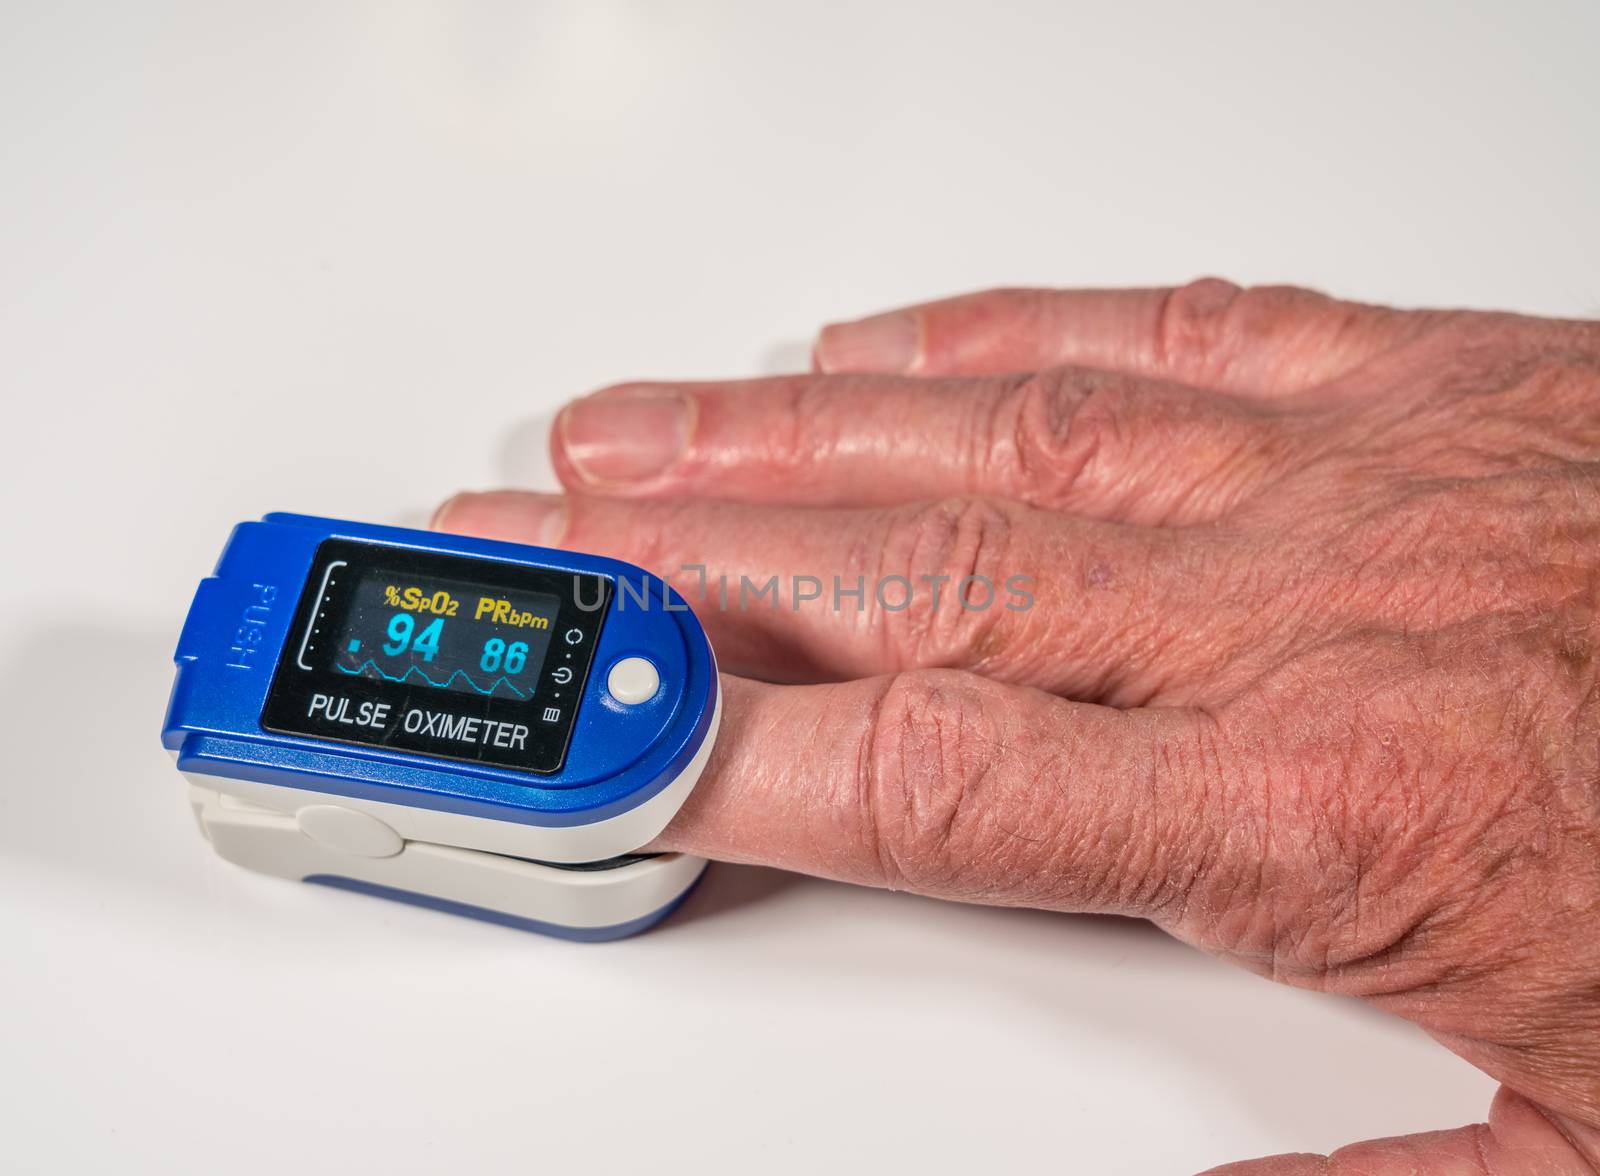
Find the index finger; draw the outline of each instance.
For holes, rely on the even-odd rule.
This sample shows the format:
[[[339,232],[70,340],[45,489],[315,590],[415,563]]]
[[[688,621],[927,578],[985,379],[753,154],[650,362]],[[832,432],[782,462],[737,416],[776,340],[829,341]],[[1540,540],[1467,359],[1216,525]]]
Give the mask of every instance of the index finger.
[[[724,676],[724,720],[717,744],[696,789],[653,848],[772,866],[854,883],[901,889],[950,900],[1151,916],[1185,892],[1202,861],[1219,862],[1218,846],[1202,830],[1218,829],[1203,782],[1204,717],[1181,709],[1120,710],[1066,702],[1030,688],[1005,686],[969,673],[940,669],[824,686],[770,686]]]

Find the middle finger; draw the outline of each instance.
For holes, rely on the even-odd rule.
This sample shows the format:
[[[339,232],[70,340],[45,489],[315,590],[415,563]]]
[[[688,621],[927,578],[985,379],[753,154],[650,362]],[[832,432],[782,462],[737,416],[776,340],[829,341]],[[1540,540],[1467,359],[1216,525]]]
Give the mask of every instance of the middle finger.
[[[958,495],[994,495],[1105,519],[1146,524],[1185,524],[1217,518],[1285,470],[1321,432],[1301,408],[1127,374],[1063,367],[1031,375],[926,379],[878,375],[809,375],[717,383],[620,385],[575,402],[562,412],[551,440],[554,465],[565,486],[583,493],[608,497],[657,498],[683,494],[792,505],[886,505]]]
[[[440,508],[435,527],[486,537],[611,555],[649,568],[671,581],[701,616],[726,670],[781,681],[839,680],[921,668],[954,667],[1078,698],[1128,705],[1180,699],[1235,641],[1228,629],[1248,625],[1215,589],[1216,572],[1225,564],[1225,538],[1199,543],[1189,532],[1133,527],[1044,511],[1001,499],[959,498],[888,508],[778,508],[698,499],[640,502],[502,491],[459,495]]]

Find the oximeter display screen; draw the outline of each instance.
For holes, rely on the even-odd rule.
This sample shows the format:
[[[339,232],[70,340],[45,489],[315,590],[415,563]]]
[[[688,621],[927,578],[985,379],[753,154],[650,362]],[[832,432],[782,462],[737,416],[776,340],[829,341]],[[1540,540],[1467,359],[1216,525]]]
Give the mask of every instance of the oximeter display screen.
[[[553,594],[512,591],[464,581],[423,578],[379,566],[354,585],[345,624],[331,642],[321,644],[337,673],[394,682],[407,682],[484,696],[528,699],[538,682],[561,601]]]
[[[606,577],[331,538],[317,552],[261,717],[267,729],[388,747],[545,773],[560,770],[612,589]]]

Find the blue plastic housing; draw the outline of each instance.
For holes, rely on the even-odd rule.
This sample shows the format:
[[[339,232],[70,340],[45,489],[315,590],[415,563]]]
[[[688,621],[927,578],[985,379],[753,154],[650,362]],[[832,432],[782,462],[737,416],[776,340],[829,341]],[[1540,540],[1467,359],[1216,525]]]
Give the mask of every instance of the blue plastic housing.
[[[163,730],[163,744],[177,753],[180,770],[552,828],[605,821],[650,799],[680,775],[707,738],[718,696],[715,662],[703,629],[685,601],[661,579],[621,560],[438,533],[285,514],[236,526],[211,577],[200,582],[175,653],[177,673]],[[340,538],[610,578],[613,590],[562,768],[550,775],[264,730],[259,720],[315,551],[328,538]],[[607,668],[629,655],[646,657],[658,667],[662,688],[649,701],[624,707],[606,692]]]

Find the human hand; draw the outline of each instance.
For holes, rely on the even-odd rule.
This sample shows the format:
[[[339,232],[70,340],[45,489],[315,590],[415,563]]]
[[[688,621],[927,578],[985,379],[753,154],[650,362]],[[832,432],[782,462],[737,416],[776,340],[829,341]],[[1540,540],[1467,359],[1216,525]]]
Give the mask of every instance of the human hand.
[[[1227,1168],[1246,1173],[1546,1173],[1600,1171],[1600,420],[1600,325],[1478,313],[1398,311],[1208,280],[1170,291],[992,291],[823,330],[815,374],[725,383],[622,385],[566,407],[551,442],[566,497],[506,492],[452,498],[435,522],[446,529],[615,555],[666,573],[693,602],[706,566],[713,599],[696,605],[726,670],[726,695],[724,729],[704,778],[657,846],[966,901],[1145,916],[1188,942],[1285,983],[1359,996],[1410,1019],[1504,1084],[1484,1125]],[[969,576],[996,586],[989,608],[965,607],[955,586]],[[776,574],[780,600],[737,598],[741,575],[761,587]],[[819,577],[822,599],[795,603],[795,575]],[[834,604],[833,576],[866,592]],[[716,604],[718,577],[729,577],[730,608]]]

